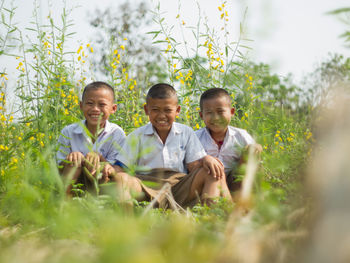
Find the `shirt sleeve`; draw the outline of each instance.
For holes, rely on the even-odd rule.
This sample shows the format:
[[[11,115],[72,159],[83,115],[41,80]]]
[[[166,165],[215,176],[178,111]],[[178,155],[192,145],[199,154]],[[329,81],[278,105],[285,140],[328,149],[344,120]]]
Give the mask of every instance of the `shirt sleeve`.
[[[207,155],[200,141],[197,136],[194,132],[193,130],[189,130],[188,140],[187,143],[186,148],[185,163],[187,164],[193,162],[202,158],[206,156]]]
[[[68,129],[65,127],[61,132],[61,133],[58,140],[58,150],[56,154],[56,158],[57,164],[59,164],[64,160],[65,160],[68,154],[72,152],[71,146]]]
[[[110,150],[105,158],[109,163],[114,164],[117,160],[119,154],[125,141],[125,136],[126,138],[124,131],[121,129],[116,129],[113,133],[111,137],[112,143]]]
[[[117,156],[117,160],[115,164],[121,163],[125,166],[129,167],[137,164],[138,156],[140,155],[139,150],[139,137],[134,133],[130,133],[125,139],[120,150],[120,151]]]
[[[242,130],[241,134],[240,132],[242,143],[242,144],[246,146],[248,145],[255,144],[255,140],[253,138],[246,130]]]

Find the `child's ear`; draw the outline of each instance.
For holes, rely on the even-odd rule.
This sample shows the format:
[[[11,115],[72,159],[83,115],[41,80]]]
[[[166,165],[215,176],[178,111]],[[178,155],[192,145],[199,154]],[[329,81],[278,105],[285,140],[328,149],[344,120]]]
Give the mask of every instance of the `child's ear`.
[[[203,115],[201,111],[199,113],[200,118],[203,119]]]
[[[147,103],[145,103],[143,107],[144,107],[145,114],[148,115],[149,115],[148,112]]]
[[[113,104],[112,107],[112,113],[115,113],[117,110],[117,104]]]
[[[176,111],[176,116],[178,116],[180,112],[181,108],[180,104],[179,106],[178,104]]]
[[[235,113],[235,108],[232,107],[230,111],[231,111],[231,112],[232,117]]]

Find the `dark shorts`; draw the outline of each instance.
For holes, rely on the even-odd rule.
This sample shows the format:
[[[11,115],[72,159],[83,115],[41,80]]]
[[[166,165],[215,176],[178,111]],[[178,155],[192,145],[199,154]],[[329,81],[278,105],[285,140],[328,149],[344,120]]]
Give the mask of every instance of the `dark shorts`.
[[[188,197],[195,174],[197,173],[199,169],[194,169],[191,173],[187,174],[165,169],[153,169],[150,174],[144,175],[137,175],[134,177],[138,178],[146,197],[147,202],[157,198],[156,206],[162,208],[169,208],[173,207],[171,199],[175,200],[177,204],[184,208],[193,206],[195,204],[199,201],[199,197],[194,200],[188,200]],[[169,191],[164,191],[165,187],[164,185],[168,186]]]

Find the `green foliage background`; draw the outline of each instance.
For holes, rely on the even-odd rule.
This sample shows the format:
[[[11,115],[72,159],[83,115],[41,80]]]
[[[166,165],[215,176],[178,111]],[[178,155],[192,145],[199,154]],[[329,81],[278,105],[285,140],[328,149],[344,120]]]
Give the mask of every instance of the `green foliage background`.
[[[217,42],[216,34],[204,20],[197,24],[205,24],[204,31],[199,28],[189,28],[178,20],[182,30],[192,30],[197,43],[194,55],[188,56],[180,52],[188,47],[182,41],[172,38],[172,28],[156,9],[153,19],[159,29],[148,33],[152,38],[143,54],[138,45],[146,39],[131,39],[130,31],[135,25],[125,20],[120,28],[106,28],[107,22],[92,20],[92,24],[109,38],[106,43],[102,38],[93,43],[78,44],[76,50],[68,50],[65,43],[71,34],[70,9],[63,8],[60,24],[48,16],[47,24],[41,25],[34,22],[28,30],[35,32],[36,38],[29,43],[23,40],[22,33],[12,23],[16,9],[8,9],[2,0],[1,9],[1,21],[0,56],[16,56],[18,76],[10,83],[6,72],[0,72],[0,164],[0,262],[30,261],[41,262],[185,262],[242,261],[249,247],[258,246],[265,249],[253,252],[262,260],[281,258],[281,247],[286,250],[283,260],[293,258],[294,244],[291,239],[279,240],[278,231],[298,231],[299,222],[288,219],[287,215],[300,206],[305,206],[305,199],[300,193],[300,185],[303,181],[303,170],[312,155],[313,135],[311,121],[324,97],[330,95],[327,88],[331,69],[340,74],[343,80],[349,78],[349,60],[341,56],[333,56],[318,68],[319,80],[324,80],[319,86],[309,90],[294,84],[290,76],[283,78],[271,73],[268,65],[256,64],[244,58],[245,40],[240,36],[235,40],[229,40],[226,34],[224,46]],[[145,214],[143,204],[135,204],[133,211],[126,211],[113,196],[92,196],[87,193],[84,197],[67,200],[64,194],[64,186],[57,170],[55,159],[58,135],[63,127],[82,118],[79,108],[79,97],[92,69],[99,73],[117,90],[118,111],[110,120],[121,126],[127,133],[148,122],[143,110],[145,92],[153,83],[161,81],[169,82],[177,88],[182,109],[179,121],[197,129],[203,126],[198,114],[198,100],[201,92],[211,87],[222,87],[228,90],[235,102],[236,114],[232,121],[232,125],[248,130],[264,148],[248,216],[240,213],[238,208],[221,201],[209,208],[199,205],[183,214],[169,211],[153,210]],[[225,33],[229,17],[223,1],[218,7]],[[8,94],[15,90],[16,104],[13,109],[8,108]],[[140,6],[137,12],[142,19],[146,7]],[[142,60],[148,51],[153,55]]]

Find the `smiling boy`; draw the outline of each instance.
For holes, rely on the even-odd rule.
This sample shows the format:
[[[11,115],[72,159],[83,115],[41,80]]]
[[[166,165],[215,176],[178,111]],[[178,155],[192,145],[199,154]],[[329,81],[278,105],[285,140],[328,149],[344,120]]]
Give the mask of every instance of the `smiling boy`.
[[[150,123],[137,129],[128,136],[123,148],[122,154],[118,155],[118,160],[123,164],[124,168],[116,167],[116,181],[120,186],[120,190],[129,197],[130,191],[138,193],[144,193],[145,200],[157,199],[159,206],[164,207],[169,207],[169,200],[165,194],[160,197],[160,188],[166,183],[170,184],[171,193],[177,203],[183,207],[191,205],[199,197],[204,202],[209,202],[213,199],[221,196],[231,199],[224,177],[223,165],[215,159],[207,155],[201,145],[198,139],[191,128],[185,125],[175,122],[175,118],[179,115],[180,109],[175,89],[167,84],[161,83],[152,86],[148,92],[144,109],[149,118]],[[125,172],[125,166],[130,167],[136,166],[136,176],[131,176]],[[145,181],[149,181],[158,183],[158,187],[152,187],[146,186]]]
[[[254,147],[256,153],[260,153],[262,150],[261,144],[256,144],[254,140],[246,130],[230,126],[231,119],[234,115],[235,109],[232,105],[231,97],[229,95],[227,91],[221,88],[213,88],[208,90],[207,90],[201,95],[200,102],[200,110],[199,114],[206,126],[206,127],[195,132],[202,144],[207,154],[208,154],[218,159],[223,163],[225,171],[228,186],[231,191],[236,190],[239,185],[234,182],[234,172],[236,171],[238,164],[242,162],[242,153],[249,147]]]
[[[58,140],[59,145],[59,149],[57,153],[57,163],[61,165],[60,172],[65,179],[72,178],[73,183],[81,183],[87,186],[91,183],[92,177],[96,177],[97,172],[100,167],[101,162],[106,162],[112,164],[116,163],[116,157],[119,152],[119,145],[122,145],[125,139],[125,135],[123,130],[119,126],[108,121],[110,115],[116,112],[117,106],[114,102],[114,89],[108,84],[104,82],[93,82],[85,87],[82,95],[82,99],[80,103],[80,108],[85,118],[82,122],[72,124],[64,127]],[[109,180],[106,166],[102,171],[103,176],[99,182],[106,182]],[[71,186],[69,186],[66,193],[70,194]]]

